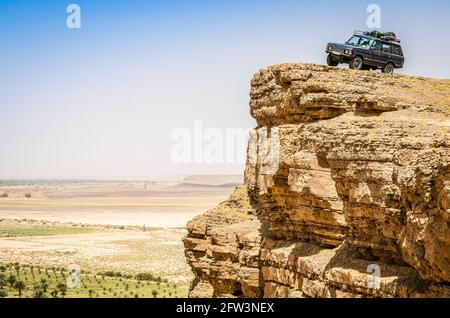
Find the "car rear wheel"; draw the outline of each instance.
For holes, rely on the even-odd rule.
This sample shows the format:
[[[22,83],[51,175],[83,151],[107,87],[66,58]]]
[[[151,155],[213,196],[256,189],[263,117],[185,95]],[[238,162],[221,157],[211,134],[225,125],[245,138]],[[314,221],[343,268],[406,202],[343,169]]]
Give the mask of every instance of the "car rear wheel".
[[[327,60],[327,65],[330,66],[337,66],[339,63],[333,56],[331,53],[329,55],[328,53]]]
[[[360,56],[356,56],[351,62],[350,60],[349,67],[352,69],[359,70],[363,69],[364,63],[363,65],[363,60]]]
[[[382,72],[388,74],[393,74],[394,70],[394,65],[392,63],[388,63],[383,67]]]

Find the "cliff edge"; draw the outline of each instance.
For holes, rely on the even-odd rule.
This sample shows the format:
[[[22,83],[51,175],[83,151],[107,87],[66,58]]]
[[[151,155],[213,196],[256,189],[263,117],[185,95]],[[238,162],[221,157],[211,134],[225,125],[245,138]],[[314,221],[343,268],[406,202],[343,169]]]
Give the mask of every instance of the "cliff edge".
[[[450,80],[445,80],[349,70],[309,64],[284,64],[269,67],[256,73],[251,83],[250,110],[258,125],[250,134],[244,185],[236,189],[228,200],[189,222],[187,236],[183,239],[187,260],[195,275],[190,290],[190,297],[450,297]]]

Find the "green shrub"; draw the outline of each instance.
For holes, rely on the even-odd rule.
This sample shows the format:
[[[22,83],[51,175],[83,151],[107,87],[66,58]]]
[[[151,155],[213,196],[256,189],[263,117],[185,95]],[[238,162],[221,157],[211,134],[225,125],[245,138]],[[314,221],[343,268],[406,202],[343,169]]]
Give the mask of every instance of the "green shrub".
[[[19,280],[20,281],[16,281],[13,286],[16,290],[17,289],[19,296],[20,297],[22,296],[22,292],[26,287],[25,281],[24,283],[23,281]]]
[[[15,284],[17,280],[16,276],[11,274],[11,275],[8,276],[7,281],[9,284],[11,288],[12,288],[14,284]]]
[[[47,292],[47,290],[49,286],[49,285],[46,279],[41,279],[40,282],[40,286],[44,292]]]
[[[39,285],[35,285],[33,291],[33,297],[36,298],[46,298],[46,293],[42,287],[42,286],[38,284]]]
[[[103,277],[123,277],[123,274],[121,272],[107,271],[103,271],[105,272],[100,272],[96,274]]]
[[[65,296],[67,289],[67,285],[64,283],[58,283],[56,287],[57,287],[57,289],[61,292],[62,296]]]
[[[155,281],[158,279],[151,273],[139,273],[135,275],[135,279],[139,281]]]

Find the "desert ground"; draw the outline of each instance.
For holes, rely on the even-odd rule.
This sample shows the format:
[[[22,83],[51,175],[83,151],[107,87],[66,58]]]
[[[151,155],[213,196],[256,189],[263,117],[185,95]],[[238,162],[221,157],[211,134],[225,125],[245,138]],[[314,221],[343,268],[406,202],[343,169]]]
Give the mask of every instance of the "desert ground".
[[[34,266],[44,269],[56,267],[65,268],[75,263],[84,271],[95,274],[104,271],[114,271],[129,274],[148,273],[179,286],[181,296],[191,277],[190,270],[185,260],[183,246],[181,239],[186,233],[185,226],[188,220],[223,201],[240,181],[239,177],[208,177],[194,176],[186,178],[180,182],[148,181],[10,181],[0,181],[0,264],[20,264],[20,266]]]

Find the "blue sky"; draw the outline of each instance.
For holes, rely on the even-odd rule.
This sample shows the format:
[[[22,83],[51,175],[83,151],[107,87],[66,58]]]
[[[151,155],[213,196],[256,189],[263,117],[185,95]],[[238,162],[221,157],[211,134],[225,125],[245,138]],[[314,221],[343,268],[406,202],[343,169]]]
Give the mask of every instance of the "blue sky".
[[[268,65],[287,62],[325,63],[324,45],[329,41],[345,41],[355,29],[366,29],[367,6],[373,2],[381,6],[382,31],[395,31],[401,39],[406,58],[405,74],[450,78],[449,44],[450,8],[448,1],[274,1],[139,1],[135,0],[37,1],[0,1],[0,133],[3,143],[0,158],[0,178],[83,178],[146,177],[158,174],[241,173],[243,164],[192,164],[178,165],[171,162],[171,132],[178,127],[192,128],[194,120],[202,120],[206,127],[229,128],[244,128],[256,126],[254,120],[249,116],[248,101],[249,81],[255,72]],[[81,29],[67,29],[66,24],[66,8],[71,2],[81,6]]]

